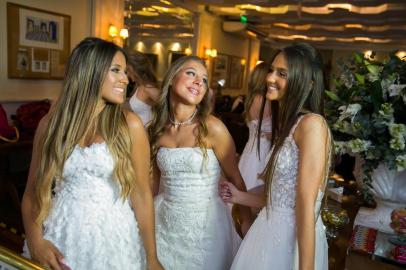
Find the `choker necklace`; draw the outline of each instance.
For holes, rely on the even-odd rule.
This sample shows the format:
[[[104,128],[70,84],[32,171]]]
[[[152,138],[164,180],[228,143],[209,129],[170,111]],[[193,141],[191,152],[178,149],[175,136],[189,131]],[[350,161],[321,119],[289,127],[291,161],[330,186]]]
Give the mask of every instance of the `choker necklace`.
[[[170,121],[172,125],[176,126],[180,126],[187,125],[191,124],[198,110],[197,108],[196,108],[192,115],[186,120],[181,122],[175,121],[177,120],[172,119],[171,115],[169,113],[169,121]]]

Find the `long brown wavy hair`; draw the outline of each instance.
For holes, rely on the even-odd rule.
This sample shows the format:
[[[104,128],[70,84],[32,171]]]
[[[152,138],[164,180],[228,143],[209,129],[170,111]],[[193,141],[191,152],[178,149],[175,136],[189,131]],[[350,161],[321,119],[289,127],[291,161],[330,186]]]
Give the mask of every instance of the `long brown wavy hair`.
[[[272,62],[278,54],[282,53],[287,61],[288,72],[286,86],[286,92],[281,102],[275,101],[271,101],[272,123],[272,134],[271,143],[273,147],[272,153],[264,172],[265,184],[265,189],[268,205],[270,201],[272,184],[276,164],[279,152],[294,125],[303,111],[319,114],[324,117],[324,89],[323,64],[320,56],[316,49],[307,43],[296,43],[286,47],[276,53],[273,58]],[[325,170],[324,181],[328,174],[332,152],[332,138],[328,129],[328,150]],[[265,91],[262,107],[265,107],[266,95]],[[259,122],[262,122],[262,114]]]
[[[135,81],[130,81],[128,88],[128,95],[131,96],[133,95],[135,90],[140,85],[152,87],[159,88],[159,83],[153,70],[152,65],[146,55],[140,52],[136,51],[128,54],[128,66],[131,67],[134,73]]]
[[[263,96],[266,91],[267,87],[266,82],[266,78],[269,72],[270,68],[270,64],[266,62],[261,62],[260,64],[256,65],[251,74],[249,78],[248,85],[248,91],[245,100],[244,107],[245,109],[243,115],[246,118],[252,104],[255,96],[259,95]]]
[[[149,137],[150,139],[152,164],[154,164],[158,149],[157,143],[159,139],[163,134],[168,124],[170,112],[170,98],[172,81],[187,62],[193,61],[201,64],[206,68],[204,60],[196,56],[184,56],[175,61],[168,70],[163,80],[161,90],[161,95],[159,101],[152,107],[153,117],[152,121],[148,129]],[[202,150],[205,158],[207,156],[207,146],[204,139],[208,134],[206,123],[206,119],[210,113],[210,107],[208,95],[208,83],[206,86],[206,92],[200,104],[198,104],[196,117],[198,121],[198,130],[197,139],[198,145]]]
[[[86,38],[77,45],[72,52],[67,62],[62,92],[51,112],[47,128],[39,142],[39,165],[36,172],[35,183],[35,196],[40,210],[36,220],[40,225],[48,215],[51,206],[52,188],[55,181],[63,181],[62,176],[64,165],[76,145],[83,141],[86,135],[93,134],[100,134],[108,146],[115,163],[114,178],[119,185],[122,199],[126,198],[132,190],[135,175],[132,165],[130,152],[132,144],[126,119],[120,104],[107,103],[101,113],[97,114],[96,108],[102,98],[101,93],[102,86],[113,59],[117,52],[121,52],[127,58],[125,53],[121,48],[114,44],[98,38]]]

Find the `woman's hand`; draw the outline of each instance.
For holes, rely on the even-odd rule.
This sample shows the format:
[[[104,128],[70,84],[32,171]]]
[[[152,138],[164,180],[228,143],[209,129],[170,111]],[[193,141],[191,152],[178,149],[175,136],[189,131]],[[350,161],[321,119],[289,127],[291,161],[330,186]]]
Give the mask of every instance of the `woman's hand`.
[[[161,264],[157,258],[154,259],[147,262],[147,270],[164,270],[163,266]]]
[[[241,191],[236,188],[231,182],[226,181],[222,181],[220,184],[220,196],[225,203],[236,203],[238,204],[240,200],[239,199]]]
[[[33,259],[37,261],[41,264],[45,266],[50,267],[54,270],[63,270],[65,269],[61,267],[61,264],[64,264],[64,258],[63,254],[49,241],[43,239],[31,244],[33,245],[30,248],[30,253]]]

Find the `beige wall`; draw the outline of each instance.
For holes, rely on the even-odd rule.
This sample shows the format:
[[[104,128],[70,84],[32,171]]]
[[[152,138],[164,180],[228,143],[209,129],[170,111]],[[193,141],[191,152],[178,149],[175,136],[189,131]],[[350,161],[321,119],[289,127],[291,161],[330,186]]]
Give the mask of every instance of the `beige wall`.
[[[247,81],[247,75],[253,68],[259,58],[259,41],[255,39],[251,39],[238,35],[227,33],[222,30],[222,22],[221,18],[213,16],[203,11],[200,16],[199,25],[199,38],[197,44],[197,54],[200,56],[204,56],[205,48],[211,48],[216,49],[218,53],[241,57],[245,59],[247,64],[245,70],[243,86],[241,89],[223,89],[222,94],[235,96],[237,95],[246,93]],[[211,72],[212,66],[212,61],[209,61],[208,65],[209,73]]]
[[[0,102],[16,102],[32,100],[46,99],[44,98],[54,99],[58,96],[61,86],[61,80],[30,80],[8,79],[7,74],[7,15],[7,0],[0,0],[0,30],[1,34],[0,45]],[[64,14],[71,16],[71,49],[82,39],[91,34],[91,0],[85,0],[15,0],[10,2],[26,6],[38,8]]]

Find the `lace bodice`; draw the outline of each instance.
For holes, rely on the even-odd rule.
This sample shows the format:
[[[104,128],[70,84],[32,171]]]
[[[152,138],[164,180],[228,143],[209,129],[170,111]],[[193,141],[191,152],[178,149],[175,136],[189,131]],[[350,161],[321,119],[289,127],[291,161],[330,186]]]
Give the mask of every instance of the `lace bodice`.
[[[161,182],[164,193],[165,199],[172,202],[195,203],[197,199],[201,202],[209,200],[214,195],[218,195],[218,181],[220,174],[220,167],[217,159],[212,149],[207,149],[207,159],[205,160],[199,147],[189,148],[167,148],[161,147],[158,152],[157,157],[157,161],[161,174]]]
[[[289,135],[285,140],[280,150],[277,160],[272,184],[271,203],[272,207],[277,207],[294,210],[295,206],[297,177],[299,158],[299,150],[293,136],[295,130],[298,124],[304,115],[299,117],[296,123],[292,128]],[[319,191],[315,209],[318,210],[323,196],[323,192]],[[271,150],[268,158],[270,158]]]
[[[168,148],[162,147],[157,152],[157,164],[161,174],[161,193],[155,198],[156,218],[156,232],[158,256],[166,270],[184,270],[188,269],[203,270],[219,270],[228,269],[231,263],[233,246],[232,239],[233,229],[229,212],[226,206],[219,196],[218,185],[221,169],[213,149],[207,149],[207,155],[205,159],[202,150],[198,147]]]

